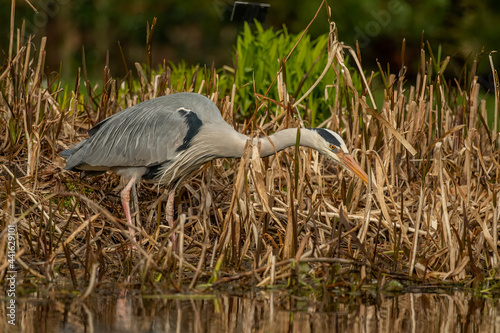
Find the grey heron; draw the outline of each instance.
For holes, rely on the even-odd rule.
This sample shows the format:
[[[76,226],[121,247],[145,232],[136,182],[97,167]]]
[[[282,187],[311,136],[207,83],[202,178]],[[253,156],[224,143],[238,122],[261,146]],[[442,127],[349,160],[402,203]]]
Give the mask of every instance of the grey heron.
[[[184,92],[159,97],[139,103],[105,119],[93,127],[89,132],[89,137],[68,149],[61,152],[61,156],[66,158],[66,170],[100,173],[110,170],[121,176],[126,185],[121,192],[122,203],[131,236],[133,235],[131,227],[133,225],[130,210],[130,189],[141,180],[167,185],[170,189],[166,211],[168,223],[173,227],[173,205],[175,189],[185,178],[207,162],[219,158],[242,158],[248,137],[238,132],[223,119],[217,106],[208,98],[199,94]],[[345,143],[339,135],[331,130],[320,128],[301,128],[300,133],[300,145],[315,149],[361,178],[364,182],[368,183],[368,176],[350,155]],[[261,157],[266,157],[296,144],[297,128],[289,128],[277,132],[264,139],[254,138],[261,141]]]

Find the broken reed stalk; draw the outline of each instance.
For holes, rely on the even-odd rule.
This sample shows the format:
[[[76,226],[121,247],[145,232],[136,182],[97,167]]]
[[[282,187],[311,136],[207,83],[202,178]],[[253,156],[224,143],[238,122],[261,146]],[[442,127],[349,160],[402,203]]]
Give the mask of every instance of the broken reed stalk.
[[[263,160],[250,160],[251,150],[260,148],[248,146],[241,160],[221,159],[200,170],[180,187],[176,201],[178,216],[175,231],[163,225],[164,214],[157,201],[161,188],[144,185],[140,187],[139,221],[154,221],[138,231],[142,236],[137,252],[127,249],[128,238],[119,201],[113,199],[112,190],[118,183],[117,177],[110,174],[85,179],[62,170],[65,162],[56,154],[80,139],[96,120],[115,113],[134,103],[175,91],[175,85],[207,94],[217,103],[225,119],[233,124],[236,86],[230,91],[218,91],[218,74],[213,70],[196,72],[204,77],[201,84],[172,82],[165,73],[147,75],[142,66],[136,63],[140,86],[129,85],[123,94],[117,94],[118,82],[105,70],[101,95],[86,81],[86,96],[80,93],[80,70],[74,89],[62,104],[58,86],[42,87],[45,39],[36,56],[30,53],[31,40],[12,49],[5,67],[0,70],[0,110],[10,110],[1,113],[0,130],[0,193],[1,243],[6,241],[5,225],[17,224],[20,249],[17,259],[27,274],[42,280],[71,279],[75,287],[89,286],[84,297],[106,279],[168,289],[183,290],[238,281],[263,287],[286,283],[289,277],[309,283],[323,279],[355,280],[355,274],[378,277],[381,273],[427,282],[440,279],[466,283],[480,272],[484,276],[498,276],[499,175],[497,114],[498,110],[498,86],[495,91],[495,106],[489,111],[481,101],[476,78],[460,86],[444,85],[444,73],[432,74],[425,50],[421,51],[420,71],[415,85],[408,87],[403,68],[398,77],[388,72],[385,101],[379,113],[370,89],[372,81],[365,78],[355,52],[348,49],[361,75],[364,91],[357,92],[336,36],[332,32],[325,71],[333,70],[339,75],[332,84],[335,94],[325,97],[331,101],[332,115],[321,125],[334,130],[347,139],[348,147],[370,172],[370,178],[377,186],[369,189],[359,180],[309,149],[288,150]],[[256,116],[247,124],[268,133],[287,127],[305,125],[298,111],[308,113],[307,97],[289,95],[284,81],[285,71],[276,74],[280,99],[277,103],[258,95]],[[485,126],[485,112],[495,112],[494,126]],[[171,233],[178,233],[179,247],[175,249],[169,240]],[[467,104],[446,98],[457,93]],[[0,260],[6,259],[5,247],[0,247]],[[303,273],[300,263],[307,263],[309,269]],[[349,209],[345,213],[338,208],[343,204]],[[0,277],[4,277],[6,267],[2,266]],[[248,126],[235,124],[240,131]],[[99,281],[94,279],[98,267]],[[39,273],[40,265],[47,269]]]

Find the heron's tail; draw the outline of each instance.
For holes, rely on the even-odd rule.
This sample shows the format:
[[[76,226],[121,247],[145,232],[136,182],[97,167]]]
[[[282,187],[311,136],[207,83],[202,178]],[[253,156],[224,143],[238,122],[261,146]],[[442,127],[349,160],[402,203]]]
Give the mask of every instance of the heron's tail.
[[[59,155],[64,158],[66,159],[66,164],[65,169],[67,170],[71,170],[75,167],[83,163],[83,161],[81,161],[79,156],[74,156],[82,147],[85,143],[88,140],[86,139],[72,146],[68,149],[62,151]]]
[[[63,150],[59,155],[64,158],[67,158],[71,156],[74,152],[71,148],[69,149]]]

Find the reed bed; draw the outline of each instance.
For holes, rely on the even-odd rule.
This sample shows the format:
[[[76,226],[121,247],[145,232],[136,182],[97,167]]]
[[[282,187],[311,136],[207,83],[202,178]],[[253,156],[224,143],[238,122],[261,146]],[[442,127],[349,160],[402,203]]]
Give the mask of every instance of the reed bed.
[[[280,101],[255,95],[256,113],[247,123],[235,123],[235,91],[219,92],[217,71],[206,69],[202,84],[172,82],[168,71],[157,74],[137,63],[137,83],[112,78],[106,65],[101,83],[90,83],[85,68],[78,70],[75,85],[67,89],[56,74],[44,72],[45,40],[34,47],[22,28],[13,31],[7,60],[0,71],[0,213],[2,228],[0,235],[0,279],[4,279],[7,269],[7,225],[16,225],[17,248],[15,260],[27,284],[41,285],[50,282],[63,286],[69,281],[84,299],[93,289],[121,283],[135,288],[170,291],[232,287],[283,287],[308,290],[356,290],[367,287],[382,290],[400,290],[408,285],[456,283],[499,292],[499,190],[498,79],[491,54],[488,58],[495,81],[494,106],[489,109],[481,96],[476,70],[479,56],[460,78],[447,78],[443,73],[450,58],[438,63],[422,49],[417,81],[408,83],[404,67],[396,74],[381,71],[385,97],[383,103],[376,106],[371,92],[375,74],[365,76],[357,53],[339,42],[332,22],[325,71],[334,70],[336,78],[325,93],[332,115],[320,125],[340,133],[358,161],[371,174],[369,186],[308,148],[292,148],[263,160],[247,158],[254,147],[248,146],[243,159],[221,159],[209,163],[182,184],[175,195],[176,227],[171,231],[165,222],[165,203],[159,200],[163,189],[153,185],[141,184],[137,191],[139,207],[135,207],[140,247],[131,249],[117,189],[120,180],[113,173],[87,179],[63,170],[65,162],[58,153],[86,136],[86,132],[99,121],[137,102],[183,90],[204,93],[218,105],[224,118],[238,130],[249,135],[265,135],[284,128],[308,126],[299,114],[308,114],[307,96],[290,96],[283,81],[284,65],[271,89],[278,89]],[[352,77],[356,71],[364,85],[356,90]],[[493,125],[488,123],[488,113],[494,113]],[[177,234],[177,247],[170,240],[173,233]],[[350,60],[351,70],[346,66],[346,54]]]

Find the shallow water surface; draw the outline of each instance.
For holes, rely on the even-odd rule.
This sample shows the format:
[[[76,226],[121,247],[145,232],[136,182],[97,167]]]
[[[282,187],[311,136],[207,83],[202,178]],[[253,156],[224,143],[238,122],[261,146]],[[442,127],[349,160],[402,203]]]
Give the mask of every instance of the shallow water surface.
[[[298,297],[285,292],[260,292],[236,296],[220,293],[205,295],[127,295],[104,295],[95,294],[84,300],[61,296],[29,297],[17,299],[16,316],[16,326],[7,324],[7,298],[2,298],[0,313],[1,332],[302,332],[426,332],[500,332],[500,300],[472,296],[464,292],[430,293],[410,293],[391,296],[375,295],[345,296],[330,294],[319,297]]]

